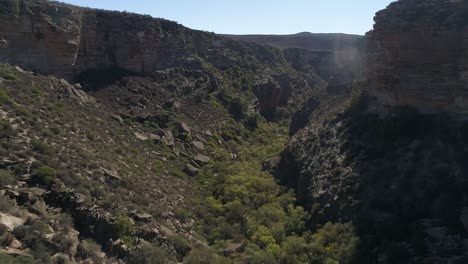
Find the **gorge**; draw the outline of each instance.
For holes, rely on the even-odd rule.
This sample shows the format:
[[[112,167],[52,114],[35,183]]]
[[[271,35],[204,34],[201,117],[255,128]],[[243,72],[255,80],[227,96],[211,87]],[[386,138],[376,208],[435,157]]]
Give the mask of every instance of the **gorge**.
[[[223,35],[190,29],[171,21],[125,12],[99,10],[42,0],[0,0],[0,263],[399,263],[468,263],[468,213],[468,148],[462,143],[468,140],[466,63],[467,53],[468,3],[462,0],[397,0],[375,15],[375,27],[364,36],[339,34],[253,35]]]

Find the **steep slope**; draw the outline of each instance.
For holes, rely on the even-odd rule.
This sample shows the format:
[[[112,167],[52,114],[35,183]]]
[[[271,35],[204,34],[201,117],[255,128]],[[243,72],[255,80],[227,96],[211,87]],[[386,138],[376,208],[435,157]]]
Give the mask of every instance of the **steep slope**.
[[[39,0],[22,0],[20,1],[3,1],[4,5],[15,3],[16,10],[2,16],[1,32],[5,41],[0,53],[0,60],[15,65],[45,74],[52,74],[70,80],[82,81],[83,75],[88,77],[96,72],[100,79],[112,78],[116,72],[123,73],[150,75],[156,71],[180,67],[185,67],[199,71],[210,67],[223,71],[230,71],[238,81],[237,85],[253,92],[257,100],[261,112],[271,119],[280,117],[281,113],[275,113],[277,107],[293,108],[302,105],[304,99],[310,97],[313,89],[302,89],[302,86],[313,86],[322,80],[312,73],[305,79],[291,77],[295,74],[279,50],[255,44],[237,42],[208,33],[189,29],[170,21],[132,14],[86,9]],[[215,86],[222,87],[223,83],[217,83],[216,73],[212,72],[211,80]]]
[[[364,60],[364,47],[365,41],[364,36],[343,34],[317,34],[306,32],[290,35],[224,35],[230,38],[238,40],[270,45],[276,47],[282,48],[287,59],[296,67],[312,66],[320,77],[328,82],[328,91],[337,94],[349,93],[351,87],[353,82],[360,77]]]
[[[72,85],[64,80],[25,72],[19,67],[1,65],[0,70],[1,147],[0,152],[0,260],[10,263],[122,263],[241,263],[313,262],[340,261],[345,263],[356,247],[357,241],[352,226],[344,224],[328,225],[313,234],[305,226],[310,216],[297,203],[292,193],[278,184],[272,175],[262,170],[262,160],[279,155],[288,137],[286,124],[265,122],[261,117],[245,120],[231,114],[229,105],[223,106],[225,98],[213,93],[197,101],[196,96],[178,96],[164,81],[183,78],[190,81],[188,72],[167,71],[168,76],[156,80],[145,77],[126,76],[95,91],[85,92],[77,85]]]
[[[10,63],[0,66],[1,136],[1,249],[0,260],[37,263],[85,262],[90,263],[175,263],[232,263],[320,262],[345,259],[357,245],[351,225],[330,225],[314,234],[305,226],[309,216],[296,202],[292,193],[278,184],[270,173],[262,171],[262,160],[278,155],[286,141],[288,119],[313,98],[319,102],[324,95],[326,84],[305,61],[301,67],[295,67],[282,50],[253,43],[240,42],[203,32],[190,30],[173,22],[133,14],[86,9],[48,1],[25,0],[21,1],[1,1],[0,31],[5,37],[0,54],[0,61]],[[333,250],[326,249],[330,243],[337,244]]]
[[[316,103],[311,115],[301,119],[308,124],[290,139],[282,156],[277,175],[283,183],[295,188],[297,198],[311,213],[311,225],[320,226],[327,222],[352,222],[360,239],[359,253],[356,257],[357,263],[463,263],[467,261],[466,240],[468,230],[466,226],[467,151],[462,142],[466,142],[467,124],[459,118],[464,112],[463,95],[464,91],[463,70],[465,18],[464,1],[433,1],[401,0],[394,3],[376,15],[374,31],[368,34],[369,61],[365,78],[355,85],[352,99],[344,99],[333,103]]]

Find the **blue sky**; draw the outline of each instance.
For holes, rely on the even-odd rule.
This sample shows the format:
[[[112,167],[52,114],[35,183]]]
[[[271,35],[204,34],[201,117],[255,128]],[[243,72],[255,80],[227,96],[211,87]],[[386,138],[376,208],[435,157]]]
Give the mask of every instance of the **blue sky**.
[[[317,33],[334,33],[339,32],[344,33],[363,34],[372,28],[374,14],[388,5],[393,0],[280,0],[163,0],[62,0],[62,2],[83,6],[106,9],[135,12],[176,21],[190,28],[228,34],[289,34],[307,31]]]

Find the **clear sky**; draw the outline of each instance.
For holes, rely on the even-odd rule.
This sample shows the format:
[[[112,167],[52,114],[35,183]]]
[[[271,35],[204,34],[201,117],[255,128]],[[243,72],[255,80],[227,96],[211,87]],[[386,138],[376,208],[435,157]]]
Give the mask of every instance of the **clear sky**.
[[[61,0],[64,2],[82,6],[139,13],[172,20],[191,28],[218,33],[231,34],[289,34],[307,31],[315,33],[342,33],[363,34],[372,28],[374,14],[388,5],[393,0],[250,0]]]

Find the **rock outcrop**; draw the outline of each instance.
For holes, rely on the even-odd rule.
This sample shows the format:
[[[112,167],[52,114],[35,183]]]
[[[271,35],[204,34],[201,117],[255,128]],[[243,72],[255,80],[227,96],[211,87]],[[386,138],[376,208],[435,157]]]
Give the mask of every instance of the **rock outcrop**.
[[[16,65],[43,74],[50,74],[71,81],[83,83],[94,82],[94,88],[109,84],[127,75],[153,76],[161,81],[166,81],[168,70],[180,68],[191,71],[199,83],[203,78],[211,92],[226,85],[214,69],[225,71],[229,69],[243,69],[233,71],[230,77],[243,81],[236,85],[245,89],[253,89],[260,113],[268,113],[267,119],[275,119],[285,114],[280,111],[276,112],[278,107],[299,108],[312,95],[312,91],[323,89],[326,83],[310,69],[293,67],[290,55],[287,60],[280,49],[257,44],[238,41],[211,33],[193,30],[167,20],[129,13],[89,9],[53,2],[38,0],[17,0],[18,8],[13,11],[3,11],[0,16],[0,40],[5,41],[0,44],[0,62]],[[182,83],[177,87],[172,84],[174,89],[193,90],[199,86]],[[209,79],[201,76],[210,71]],[[295,74],[300,71],[304,76]]]
[[[0,51],[0,61],[20,66],[26,69],[48,74],[52,73],[62,77],[72,77],[73,70],[79,45],[79,36],[78,19],[76,16],[76,10],[60,4],[53,5],[47,2],[41,2],[40,5],[34,1],[22,1],[16,13],[0,13],[0,38],[4,41]],[[16,1],[2,1],[3,6]],[[45,14],[51,14],[55,16],[55,20],[49,16]],[[69,25],[61,22],[69,21]]]
[[[468,56],[468,14],[466,1],[438,0],[401,0],[391,4],[388,8],[376,14],[374,30],[368,34],[368,38],[370,52],[369,61],[369,93],[375,100],[371,107],[375,111],[385,111],[394,106],[409,105],[417,108],[421,111],[430,113],[439,112],[447,112],[467,116],[468,112]]]
[[[294,188],[298,199],[312,214],[312,224],[320,225],[330,221],[354,222],[361,240],[359,263],[436,263],[465,262],[468,256],[464,242],[466,238],[465,221],[466,196],[462,186],[466,186],[466,148],[461,146],[466,134],[466,124],[458,118],[465,117],[468,112],[466,73],[467,51],[468,2],[443,0],[401,0],[391,4],[386,10],[376,13],[374,31],[368,33],[368,63],[365,81],[357,83],[356,88],[362,86],[369,96],[356,97],[338,102],[322,104],[312,101],[297,113],[290,128],[298,131],[287,144],[277,171],[279,178],[285,184]]]

